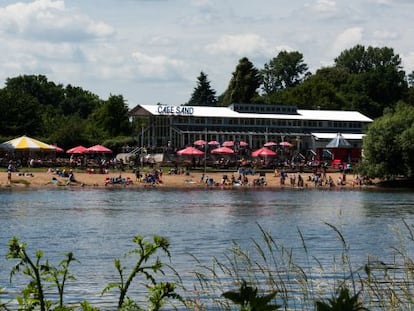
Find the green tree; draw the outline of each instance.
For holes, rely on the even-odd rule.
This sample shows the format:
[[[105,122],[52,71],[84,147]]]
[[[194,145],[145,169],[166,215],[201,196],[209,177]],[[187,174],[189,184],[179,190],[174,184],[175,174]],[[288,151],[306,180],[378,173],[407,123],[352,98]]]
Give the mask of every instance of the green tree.
[[[42,131],[42,121],[40,111],[42,110],[36,98],[26,93],[17,93],[7,89],[2,89],[0,92],[0,111],[2,112],[0,115],[0,132],[5,136],[12,136],[25,134],[30,136],[39,135]]]
[[[277,56],[264,65],[264,67],[261,71],[263,85],[262,86],[264,93],[268,95],[283,89],[293,87],[303,82],[306,77],[311,74],[308,70],[308,66],[304,63],[303,56],[300,52],[293,52],[281,51]]]
[[[232,79],[230,80],[229,85],[222,98],[221,106],[227,106],[233,103],[247,103],[251,102],[254,97],[258,95],[257,90],[260,86],[261,82],[260,71],[247,59],[249,58],[243,57],[240,61],[232,75]]]
[[[403,103],[399,103],[394,110],[390,110],[383,116],[375,120],[369,127],[363,142],[364,158],[361,167],[361,171],[373,177],[377,177],[387,179],[393,179],[399,176],[414,177],[414,146],[412,142],[414,141],[414,107],[408,105]]]
[[[339,89],[341,85],[347,81],[349,75],[345,70],[329,67],[320,69],[313,75],[308,78],[302,83],[294,87],[282,90],[267,96],[266,102],[271,103],[282,103],[297,106],[303,109],[336,109],[341,110],[346,108],[346,101]]]
[[[368,48],[358,45],[350,49],[343,51],[335,60],[335,66],[346,69],[351,75],[349,80],[342,90],[344,94],[349,94],[349,100],[352,101],[356,94],[364,93],[369,100],[359,102],[353,102],[355,109],[374,118],[381,116],[385,108],[394,106],[398,101],[402,99],[407,89],[407,83],[405,73],[402,69],[400,56],[393,53],[393,49],[386,47],[381,48],[368,46]]]
[[[103,102],[101,106],[96,110],[92,118],[95,122],[90,124],[98,128],[98,132],[105,134],[106,138],[114,137],[118,136],[131,135],[131,125],[129,119],[128,113],[129,109],[122,95],[110,95],[109,99]]]
[[[35,98],[38,102],[42,109],[40,109],[38,113],[42,113],[43,109],[54,110],[56,114],[61,114],[60,108],[60,104],[64,97],[64,91],[62,85],[58,84],[58,85],[51,81],[48,81],[47,77],[43,75],[23,75],[16,77],[7,79],[5,85],[5,90],[10,90],[13,94],[24,95]]]
[[[186,105],[193,106],[217,106],[217,102],[216,91],[212,89],[210,85],[210,81],[208,81],[207,76],[204,72],[201,72],[199,77],[197,79],[197,85],[194,90],[189,101]]]
[[[75,115],[63,116],[56,120],[53,125],[54,129],[48,137],[50,142],[59,144],[60,147],[67,149],[77,145],[83,145],[87,146],[97,142],[96,137],[101,137],[104,135],[102,133],[98,134],[93,130],[94,126],[91,126],[89,120],[82,119],[76,113]]]
[[[75,87],[71,85],[67,85],[64,91],[64,98],[61,102],[60,105],[63,115],[69,115],[78,114],[82,119],[86,119],[93,111],[99,107],[99,97],[96,95],[79,87]]]

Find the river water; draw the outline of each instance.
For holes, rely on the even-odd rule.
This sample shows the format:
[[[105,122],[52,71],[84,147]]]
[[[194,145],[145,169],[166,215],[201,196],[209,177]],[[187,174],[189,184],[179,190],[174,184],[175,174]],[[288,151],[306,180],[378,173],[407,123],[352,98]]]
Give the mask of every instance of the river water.
[[[247,249],[252,249],[252,239],[260,240],[259,226],[270,233],[277,241],[294,250],[303,248],[303,242],[298,231],[302,234],[309,252],[325,265],[332,265],[334,256],[340,255],[343,247],[334,231],[328,224],[336,226],[350,246],[350,254],[354,263],[365,262],[368,256],[376,256],[385,260],[392,256],[392,247],[400,243],[395,231],[404,227],[403,220],[409,224],[414,224],[414,193],[409,191],[298,190],[225,190],[161,191],[157,189],[144,190],[130,189],[62,189],[50,190],[41,189],[24,191],[0,191],[0,286],[7,289],[1,297],[2,301],[18,292],[27,279],[22,280],[18,277],[9,284],[9,271],[15,262],[5,259],[8,241],[14,236],[26,243],[29,254],[34,254],[34,250],[42,250],[51,263],[56,264],[64,258],[64,254],[71,251],[80,262],[70,267],[77,280],[67,286],[68,300],[79,301],[88,300],[101,305],[109,305],[113,296],[99,296],[106,284],[115,280],[117,274],[112,261],[133,248],[132,238],[137,235],[151,236],[157,234],[169,238],[173,265],[181,275],[191,278],[191,273],[194,269],[194,262],[189,253],[208,265],[214,257],[221,258],[234,241]],[[298,251],[297,262],[305,262],[305,258]],[[412,254],[414,247],[410,244],[407,251]]]

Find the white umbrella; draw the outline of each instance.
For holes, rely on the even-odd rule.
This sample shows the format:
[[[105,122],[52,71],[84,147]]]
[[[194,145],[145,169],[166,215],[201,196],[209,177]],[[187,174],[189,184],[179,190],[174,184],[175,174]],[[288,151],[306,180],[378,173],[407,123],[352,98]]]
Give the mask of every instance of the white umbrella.
[[[24,135],[24,136],[19,137],[5,142],[1,144],[0,145],[0,149],[15,150],[37,150],[52,151],[56,151],[55,147],[51,145],[42,142],[33,138]]]

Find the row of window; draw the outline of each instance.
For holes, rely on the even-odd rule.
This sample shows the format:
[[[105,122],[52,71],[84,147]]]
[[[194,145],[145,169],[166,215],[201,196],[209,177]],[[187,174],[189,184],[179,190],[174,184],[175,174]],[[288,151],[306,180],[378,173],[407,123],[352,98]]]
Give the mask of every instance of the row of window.
[[[362,129],[362,123],[353,121],[324,121],[302,120],[294,120],[272,119],[238,119],[204,118],[191,118],[179,117],[174,119],[173,124],[178,125],[204,125],[208,126],[211,125],[234,126],[268,126],[291,127],[300,127],[323,128],[339,128]]]
[[[268,105],[248,104],[233,104],[233,108],[235,111],[248,113],[258,113],[281,114],[279,113],[286,114],[296,114],[297,112],[297,108],[293,106]]]

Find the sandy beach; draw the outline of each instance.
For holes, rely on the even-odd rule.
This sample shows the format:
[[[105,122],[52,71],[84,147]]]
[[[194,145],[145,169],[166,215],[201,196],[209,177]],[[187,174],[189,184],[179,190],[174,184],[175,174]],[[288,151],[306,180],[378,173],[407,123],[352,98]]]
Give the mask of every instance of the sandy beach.
[[[315,186],[315,182],[312,179],[312,173],[288,173],[287,177],[284,184],[281,183],[280,175],[272,172],[267,172],[264,177],[265,185],[256,185],[255,180],[261,177],[259,174],[251,175],[247,175],[247,184],[234,186],[222,184],[223,175],[227,175],[227,177],[230,181],[232,174],[237,179],[239,175],[237,171],[221,172],[207,172],[202,181],[203,172],[197,171],[190,171],[189,174],[169,174],[164,170],[161,177],[161,182],[157,183],[148,183],[136,178],[134,172],[127,172],[111,171],[106,174],[91,174],[83,172],[75,171],[74,175],[76,182],[68,182],[68,177],[61,177],[55,173],[51,172],[35,170],[37,171],[13,172],[11,178],[11,183],[8,179],[7,172],[0,172],[0,189],[44,188],[65,187],[100,187],[104,188],[112,187],[147,188],[174,189],[215,188],[219,189],[228,188],[249,188],[253,189],[274,188],[315,188],[338,189],[342,188],[357,189],[365,186],[358,185],[356,178],[358,177],[353,174],[346,174],[345,181],[342,180],[342,184],[337,184],[343,179],[343,174],[338,172],[327,173],[326,178],[332,177],[333,185],[330,186],[323,181],[320,186]],[[303,186],[298,186],[297,181],[300,174],[303,180]],[[208,178],[212,178],[214,182],[210,186],[204,181]],[[295,184],[292,186],[291,177],[295,177]],[[117,182],[116,178],[122,177],[122,182]]]

